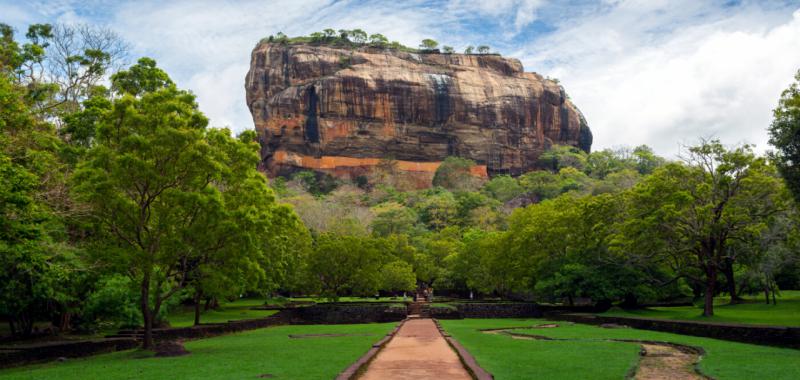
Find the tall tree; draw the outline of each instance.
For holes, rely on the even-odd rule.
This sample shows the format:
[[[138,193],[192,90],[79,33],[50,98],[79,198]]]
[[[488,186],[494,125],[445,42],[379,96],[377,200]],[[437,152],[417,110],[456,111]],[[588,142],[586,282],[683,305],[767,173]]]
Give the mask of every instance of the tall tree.
[[[264,178],[254,172],[255,152],[253,144],[244,146],[227,136],[227,131],[207,130],[207,118],[198,110],[193,94],[177,89],[165,72],[157,68],[152,60],[142,58],[137,65],[114,76],[112,86],[119,92],[110,109],[98,122],[96,143],[87,153],[87,160],[81,163],[73,178],[77,196],[92,207],[91,214],[102,226],[104,232],[120,246],[119,255],[110,258],[140,285],[140,305],[145,327],[144,347],[152,346],[152,329],[164,303],[200,276],[204,264],[217,263],[222,252],[241,256],[226,257],[224,263],[236,268],[258,271],[257,265],[240,263],[258,262],[258,253],[250,244],[260,244],[271,231],[250,225],[268,223],[268,210],[262,209],[275,203]],[[249,201],[261,204],[248,206]],[[238,273],[245,277],[251,273]]]
[[[51,124],[36,118],[31,108],[30,92],[37,88],[22,86],[18,81],[17,70],[25,64],[25,59],[7,29],[3,30],[4,36],[0,46],[0,111],[0,314],[9,322],[11,332],[16,335],[30,335],[34,321],[49,318],[58,306],[67,296],[66,286],[74,257],[63,245],[64,233],[60,207],[64,200],[60,196],[63,189],[63,166],[58,159],[60,143]]]
[[[366,237],[340,235],[329,233],[324,233],[317,237],[314,247],[308,259],[308,266],[309,284],[316,288],[322,296],[334,301],[345,294],[371,295],[377,291],[380,285],[380,269],[383,263],[381,253],[377,248],[373,239]]]
[[[781,94],[778,106],[773,112],[774,118],[769,130],[770,134],[770,143],[778,149],[773,156],[779,171],[793,194],[796,201],[800,202],[800,70],[795,76],[795,82]]]
[[[747,240],[758,236],[765,227],[766,218],[784,208],[779,183],[765,159],[756,157],[748,145],[727,150],[720,142],[714,140],[689,148],[683,163],[671,163],[659,169],[633,188],[629,204],[630,214],[624,228],[627,250],[649,257],[660,252],[667,256],[667,260],[680,275],[704,284],[704,316],[712,316],[718,278],[720,274],[727,276],[728,290],[733,301],[737,298],[732,268],[736,258],[728,247],[733,240]]]

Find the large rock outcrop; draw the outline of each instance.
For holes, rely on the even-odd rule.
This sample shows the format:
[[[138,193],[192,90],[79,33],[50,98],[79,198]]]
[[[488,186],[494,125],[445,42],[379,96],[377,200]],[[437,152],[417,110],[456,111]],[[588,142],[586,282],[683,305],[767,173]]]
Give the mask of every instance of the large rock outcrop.
[[[518,174],[534,169],[539,155],[552,144],[568,144],[589,151],[592,139],[591,133],[580,112],[570,101],[560,85],[535,73],[524,72],[520,61],[495,55],[421,54],[371,48],[354,49],[300,44],[282,44],[262,42],[252,52],[250,69],[246,78],[246,96],[262,145],[263,167],[272,175],[304,168],[350,177],[367,174],[387,158],[393,159],[400,171],[415,173],[418,187],[428,184],[440,162],[449,155],[473,159],[480,165],[471,172],[476,175],[504,173]]]

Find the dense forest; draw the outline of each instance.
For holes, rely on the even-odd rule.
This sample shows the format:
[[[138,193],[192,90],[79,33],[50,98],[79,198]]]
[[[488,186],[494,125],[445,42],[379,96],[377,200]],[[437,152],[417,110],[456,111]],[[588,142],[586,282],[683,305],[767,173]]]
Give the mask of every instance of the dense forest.
[[[402,294],[425,282],[441,294],[554,302],[635,305],[656,301],[705,298],[705,315],[713,315],[713,296],[724,293],[735,303],[741,293],[764,293],[767,300],[781,289],[800,289],[800,216],[795,205],[800,193],[796,163],[800,149],[800,92],[796,82],[782,94],[772,126],[753,126],[769,129],[776,152],[762,157],[748,145],[729,146],[711,138],[683,148],[680,159],[662,159],[646,146],[585,153],[572,147],[554,146],[540,157],[540,169],[515,178],[501,175],[484,181],[469,174],[472,161],[448,157],[436,172],[433,189],[413,190],[396,175],[393,160],[386,158],[372,177],[345,181],[309,171],[270,180],[257,170],[259,146],[253,130],[234,135],[227,129],[210,128],[191,92],[178,87],[153,59],[142,58],[129,67],[120,67],[130,49],[114,32],[100,28],[36,24],[20,39],[7,25],[0,25],[0,274],[0,314],[15,335],[31,335],[36,321],[51,321],[54,331],[89,331],[104,326],[159,326],[168,308],[184,302],[196,306],[198,323],[201,308],[246,294],[266,296],[312,294],[334,299],[348,295]]]

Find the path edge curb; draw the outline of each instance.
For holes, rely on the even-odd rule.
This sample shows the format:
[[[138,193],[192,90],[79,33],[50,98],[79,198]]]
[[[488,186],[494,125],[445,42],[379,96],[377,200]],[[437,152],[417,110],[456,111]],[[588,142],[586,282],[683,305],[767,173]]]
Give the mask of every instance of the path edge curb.
[[[433,320],[439,331],[448,343],[456,352],[464,366],[472,377],[477,380],[492,380],[494,379],[493,375],[481,367],[467,349],[445,331],[441,326],[437,319],[433,319]]]
[[[352,380],[356,379],[362,370],[366,368],[369,364],[385,346],[396,334],[403,325],[410,318],[406,318],[401,321],[394,329],[385,336],[371,346],[369,350],[352,364],[349,366],[334,379],[338,380]]]

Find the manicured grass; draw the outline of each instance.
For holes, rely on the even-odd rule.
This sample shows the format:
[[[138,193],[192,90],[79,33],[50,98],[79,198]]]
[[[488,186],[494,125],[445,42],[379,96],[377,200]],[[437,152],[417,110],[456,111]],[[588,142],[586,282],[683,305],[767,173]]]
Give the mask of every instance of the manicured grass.
[[[79,359],[72,359],[61,363],[57,362],[0,371],[0,379],[58,379],[62,380],[109,379],[162,379],[166,380],[183,379],[257,379],[259,375],[271,374],[277,379],[331,379],[362,355],[396,324],[333,325],[279,326],[213,338],[187,342],[185,346],[192,353],[186,356],[166,358],[153,358],[150,353],[138,350],[120,352]],[[288,334],[359,334],[352,336],[304,338],[297,339],[289,338]]]
[[[800,350],[784,349],[636,329],[607,329],[593,326],[528,319],[467,319],[467,320],[441,320],[443,327],[469,350],[481,365],[498,379],[572,379],[581,378],[604,379],[623,379],[629,372],[634,370],[638,359],[639,345],[635,343],[613,342],[605,339],[633,339],[663,341],[702,347],[707,352],[699,364],[702,372],[717,379],[771,379],[796,379],[800,369]],[[531,326],[544,323],[559,323],[559,328],[519,329],[514,332],[577,340],[573,341],[520,340],[504,335],[494,335],[481,332],[477,329]]]
[[[220,323],[232,320],[252,319],[266,317],[278,312],[275,310],[253,310],[250,308],[263,305],[264,299],[249,299],[245,298],[231,302],[221,304],[219,308],[201,312],[201,323]],[[194,310],[192,306],[182,306],[169,313],[167,319],[172,327],[181,327],[192,326],[194,323]]]
[[[763,296],[746,296],[746,303],[730,305],[728,297],[721,297],[716,299],[714,311],[715,315],[710,318],[702,317],[702,305],[675,307],[656,307],[638,310],[624,310],[616,308],[602,314],[610,316],[626,316],[680,320],[694,320],[714,322],[790,326],[800,326],[800,291],[783,291],[776,305],[764,303]]]

